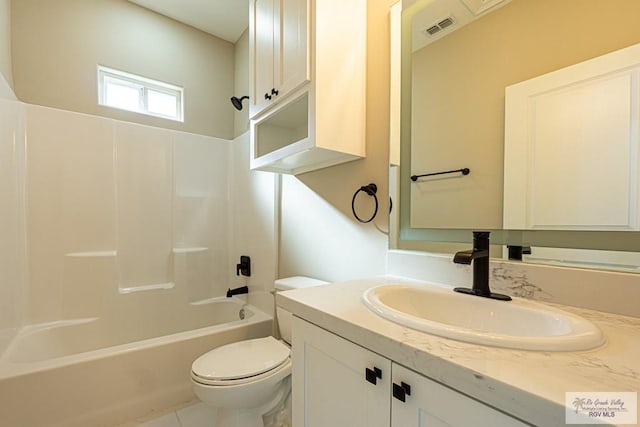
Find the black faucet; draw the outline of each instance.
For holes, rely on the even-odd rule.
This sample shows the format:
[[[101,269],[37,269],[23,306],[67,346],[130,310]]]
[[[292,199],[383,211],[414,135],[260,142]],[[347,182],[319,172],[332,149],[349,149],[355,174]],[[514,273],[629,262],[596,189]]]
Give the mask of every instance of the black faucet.
[[[248,294],[249,290],[247,286],[244,286],[233,289],[228,288],[226,295],[227,298],[231,297],[235,295],[244,294]]]
[[[458,287],[453,290],[457,292],[499,300],[510,301],[511,297],[501,294],[491,292],[489,285],[489,238],[490,232],[486,231],[473,231],[473,250],[457,252],[454,256],[453,263],[464,264],[470,265],[473,261],[473,284],[471,289]]]

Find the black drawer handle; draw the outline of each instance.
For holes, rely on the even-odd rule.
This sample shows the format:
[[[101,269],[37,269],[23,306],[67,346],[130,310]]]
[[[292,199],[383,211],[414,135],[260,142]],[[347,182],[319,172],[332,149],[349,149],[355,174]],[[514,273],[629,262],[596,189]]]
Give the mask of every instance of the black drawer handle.
[[[411,386],[403,382],[401,382],[400,385],[393,383],[393,389],[392,391],[393,397],[403,402],[406,402],[406,396],[410,396],[411,394]]]
[[[379,368],[375,367],[373,367],[373,369],[366,368],[365,371],[365,377],[367,381],[375,385],[377,384],[377,379],[381,379],[382,377],[382,372]]]
[[[274,88],[271,89],[271,94],[275,96],[277,96],[279,93],[279,91]]]
[[[272,98],[272,96],[267,93],[266,92],[264,96],[266,100],[271,100]]]

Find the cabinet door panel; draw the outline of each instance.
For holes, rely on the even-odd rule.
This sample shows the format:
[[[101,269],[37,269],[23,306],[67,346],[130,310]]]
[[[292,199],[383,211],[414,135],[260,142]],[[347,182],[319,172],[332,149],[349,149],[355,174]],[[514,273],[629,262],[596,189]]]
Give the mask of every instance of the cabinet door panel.
[[[390,425],[390,389],[391,361],[300,319],[294,317],[293,336],[293,424],[298,427],[334,427],[338,426],[361,427],[385,427]],[[365,368],[378,367],[382,372],[375,385],[365,380]]]
[[[276,35],[274,61],[274,87],[278,92],[279,98],[299,87],[310,80],[310,50],[308,45],[309,39],[309,0],[278,0],[279,8],[277,15],[277,24],[278,28],[274,31]]]
[[[393,382],[398,384],[402,381],[411,386],[411,394],[406,397],[406,402],[402,402],[397,399],[392,398],[392,419],[391,426],[396,427],[465,427],[473,425],[499,427],[522,427],[527,426],[520,421],[416,373],[397,364],[393,364]]]
[[[252,88],[250,99],[250,110],[251,116],[255,115],[267,106],[271,101],[265,98],[265,94],[269,94],[273,86],[274,76],[274,66],[273,62],[274,52],[274,10],[275,0],[253,0],[250,15],[250,52]]]

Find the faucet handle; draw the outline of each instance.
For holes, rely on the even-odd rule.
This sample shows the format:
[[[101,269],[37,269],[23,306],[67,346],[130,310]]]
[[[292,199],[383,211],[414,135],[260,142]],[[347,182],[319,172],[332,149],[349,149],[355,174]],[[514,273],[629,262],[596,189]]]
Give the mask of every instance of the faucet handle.
[[[240,263],[236,265],[236,273],[238,276],[241,274],[248,277],[251,276],[251,264],[250,257],[248,256],[244,256],[244,255],[240,257]]]

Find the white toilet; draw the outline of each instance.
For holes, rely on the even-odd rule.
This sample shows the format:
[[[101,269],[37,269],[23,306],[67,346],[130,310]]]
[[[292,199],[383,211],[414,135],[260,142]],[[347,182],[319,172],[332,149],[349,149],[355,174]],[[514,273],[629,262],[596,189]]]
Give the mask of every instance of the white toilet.
[[[216,427],[261,427],[290,426],[291,357],[289,345],[272,337],[267,337],[233,343],[214,349],[201,356],[193,362],[191,376],[194,391],[200,400],[209,405],[217,408]],[[315,279],[297,276],[274,281],[276,292],[286,290],[323,285],[328,283]],[[291,343],[291,314],[278,307],[276,315],[281,335],[287,343]]]

